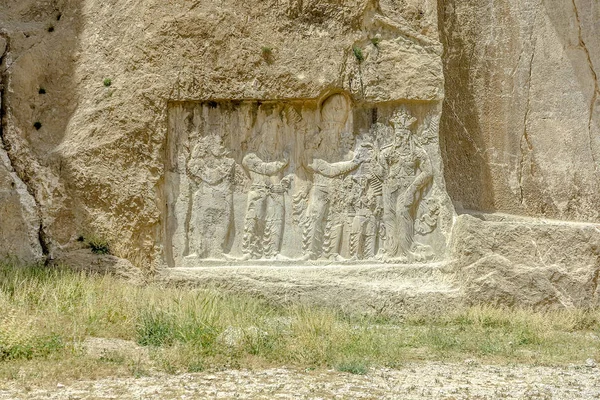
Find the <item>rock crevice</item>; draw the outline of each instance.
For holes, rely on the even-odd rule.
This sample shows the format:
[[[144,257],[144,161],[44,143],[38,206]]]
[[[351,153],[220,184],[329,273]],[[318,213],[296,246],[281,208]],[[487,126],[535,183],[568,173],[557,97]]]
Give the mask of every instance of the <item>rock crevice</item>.
[[[589,149],[592,157],[595,170],[599,169],[598,168],[597,156],[593,146],[593,136],[592,127],[597,98],[600,93],[600,88],[598,80],[598,76],[595,70],[589,50],[583,38],[581,22],[577,5],[576,0],[572,0],[575,17],[577,24],[579,45],[584,52],[586,56],[590,72],[592,76],[594,86],[592,96],[590,103],[588,130],[590,149]]]
[[[9,83],[8,78],[7,63],[10,52],[10,35],[0,31],[0,137],[1,141],[0,156],[2,160],[0,167],[0,195],[1,199],[0,214],[4,214],[1,219],[0,250],[0,257],[18,258],[22,261],[29,262],[41,261],[43,256],[47,255],[47,246],[39,212],[39,207],[31,190],[13,168],[13,164],[4,135],[4,131],[7,124],[5,118],[8,113],[8,103],[6,93]]]

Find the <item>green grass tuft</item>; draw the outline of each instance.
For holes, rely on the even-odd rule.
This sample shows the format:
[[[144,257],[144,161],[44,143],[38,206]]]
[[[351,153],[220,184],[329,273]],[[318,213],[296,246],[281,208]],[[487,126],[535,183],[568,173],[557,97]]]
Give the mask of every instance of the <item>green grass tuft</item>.
[[[172,319],[166,313],[146,310],[140,315],[137,330],[137,343],[144,346],[154,346],[158,347],[163,346],[168,346],[172,345],[175,339],[175,332]]]
[[[90,249],[93,253],[101,255],[107,254],[111,254],[110,248],[109,244],[107,240],[97,236],[92,236],[85,238],[85,242]]]
[[[360,63],[364,61],[364,56],[362,50],[359,46],[355,45],[354,44],[352,51],[353,49],[353,53],[357,61]]]
[[[285,307],[275,307],[258,298],[209,290],[154,286],[133,286],[110,276],[93,275],[37,265],[27,267],[0,262],[0,377],[11,377],[15,370],[25,370],[28,378],[55,380],[65,376],[80,379],[97,377],[107,373],[142,377],[153,370],[175,373],[188,371],[193,372],[218,368],[247,368],[257,366],[288,365],[309,368],[325,367],[356,374],[368,373],[369,368],[381,366],[396,367],[405,363],[426,360],[460,361],[467,359],[498,363],[583,364],[587,358],[600,359],[600,310],[568,310],[541,312],[485,306],[460,309],[446,315],[409,315],[402,319],[349,315],[330,309],[299,304]],[[94,358],[80,349],[87,337],[124,339],[133,346],[146,346],[147,358],[131,356],[141,352],[137,347],[131,352],[104,353]]]
[[[335,369],[341,372],[347,372],[352,374],[361,375],[365,375],[368,373],[369,367],[367,363],[363,360],[351,360],[345,361],[340,363],[335,366]]]

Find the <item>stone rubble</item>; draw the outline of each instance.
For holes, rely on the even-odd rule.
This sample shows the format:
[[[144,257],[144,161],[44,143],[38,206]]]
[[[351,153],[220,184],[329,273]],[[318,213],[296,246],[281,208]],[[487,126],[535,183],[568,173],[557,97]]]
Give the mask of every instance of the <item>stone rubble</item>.
[[[428,399],[460,400],[465,399],[539,399],[568,400],[600,398],[600,374],[594,369],[576,365],[561,367],[550,367],[515,365],[507,366],[482,365],[467,359],[464,363],[451,363],[433,362],[418,364],[407,364],[400,369],[379,368],[370,370],[366,375],[355,375],[328,370],[301,370],[287,367],[255,370],[232,370],[175,375],[155,375],[138,378],[107,378],[95,381],[81,381],[50,387],[32,387],[27,390],[21,384],[14,382],[0,383],[0,399],[22,400],[53,399],[196,399],[200,398],[229,399],[399,399],[407,400]]]

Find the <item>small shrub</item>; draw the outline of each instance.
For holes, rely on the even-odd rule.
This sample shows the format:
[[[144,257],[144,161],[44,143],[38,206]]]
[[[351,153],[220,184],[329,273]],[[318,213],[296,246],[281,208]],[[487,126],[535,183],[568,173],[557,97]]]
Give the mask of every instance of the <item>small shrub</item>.
[[[456,334],[446,329],[438,328],[440,327],[429,327],[424,333],[425,341],[429,346],[438,351],[443,352],[459,349],[461,344]]]
[[[0,361],[6,360],[29,359],[37,357],[45,357],[64,348],[64,343],[61,336],[54,334],[37,334],[35,328],[31,321],[23,321],[22,316],[17,314],[16,310],[9,310],[0,322]]]
[[[46,92],[45,88],[41,87],[40,87],[38,91],[39,94],[46,94]]]
[[[265,61],[270,64],[271,63],[273,62],[273,50],[272,48],[267,46],[263,46],[261,49],[262,56]]]
[[[51,27],[48,27],[47,31],[50,33],[54,32],[55,28],[53,26],[49,26]]]
[[[108,242],[104,239],[96,236],[92,236],[87,238],[86,243],[93,253],[98,254],[110,254],[110,248]]]
[[[358,375],[367,375],[369,367],[367,362],[363,360],[348,360],[340,363],[335,366],[335,369],[341,372],[345,372]]]
[[[42,123],[38,121],[33,124],[33,125],[36,130],[38,130],[42,127]]]
[[[360,64],[363,60],[364,62],[364,56],[361,48],[355,45],[354,47],[353,45],[353,52],[355,57]]]
[[[379,44],[381,40],[379,37],[373,37],[372,39],[371,37],[371,42],[374,46],[378,48],[379,46]]]
[[[112,81],[111,78],[105,78],[103,81],[103,85],[106,87],[110,87],[112,85]]]

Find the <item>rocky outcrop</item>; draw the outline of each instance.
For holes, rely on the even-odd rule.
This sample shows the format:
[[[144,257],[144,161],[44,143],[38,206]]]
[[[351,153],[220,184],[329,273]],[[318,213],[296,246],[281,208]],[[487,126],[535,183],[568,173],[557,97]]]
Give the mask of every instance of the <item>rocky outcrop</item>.
[[[600,57],[599,2],[586,0],[547,1],[543,0],[440,0],[440,27],[444,49],[444,72],[446,80],[446,97],[441,125],[441,143],[449,192],[454,201],[462,208],[592,222],[600,220],[600,112],[599,95]]]
[[[557,221],[517,218],[507,215],[476,214],[472,215],[464,214],[459,217],[455,225],[453,249],[455,265],[457,269],[457,281],[461,285],[465,301],[470,304],[481,303],[543,308],[564,307],[583,307],[600,304],[600,226],[596,224],[568,223]]]
[[[238,290],[271,292],[273,299],[312,297],[314,301],[335,304],[342,296],[349,309],[358,310],[375,297],[376,307],[425,299],[456,305],[459,289],[466,301],[543,306],[582,306],[598,303],[598,223],[600,219],[600,117],[598,3],[593,1],[497,0],[364,0],[210,1],[66,0],[46,1],[6,0],[0,8],[0,44],[2,83],[2,148],[0,152],[0,252],[31,261],[42,259],[92,265],[102,271],[136,271],[188,263],[208,270],[175,271],[167,281],[211,282]],[[416,290],[420,282],[403,284],[404,276],[387,264],[385,240],[398,256],[390,261],[397,264],[429,261],[437,268],[430,292]],[[234,268],[208,269],[215,257],[222,267],[233,260],[286,257],[286,271],[270,266],[242,273]],[[81,249],[80,239],[99,237],[115,254],[102,257]],[[357,147],[341,154],[339,144],[348,130],[364,145],[360,156]],[[252,215],[251,191],[256,205],[276,204],[281,212]],[[355,263],[346,270],[327,270],[339,258]],[[488,213],[456,217],[450,198],[458,208]],[[341,95],[346,103],[341,113],[327,110]],[[300,257],[313,263],[304,272],[291,265]],[[275,132],[273,144],[253,138],[264,134],[263,129]],[[208,221],[225,222],[226,230],[205,229]],[[447,267],[437,261],[448,259],[456,275],[450,280]],[[276,173],[266,173],[267,163],[282,163]],[[280,237],[272,221],[292,232]],[[268,153],[284,142],[287,146],[276,157]],[[337,123],[333,141],[323,133]],[[379,274],[375,285],[367,283],[373,269]],[[547,218],[587,222],[583,224],[551,221]],[[335,241],[338,250],[320,252]],[[324,176],[317,192],[314,175]],[[326,211],[335,201],[339,203],[335,213]],[[411,266],[416,271],[428,271],[429,266]],[[307,190],[295,190],[301,180]],[[514,215],[500,218],[495,211]],[[322,208],[307,206],[311,200]],[[354,161],[353,169],[341,168]]]
[[[5,151],[0,148],[0,258],[16,259],[29,263],[43,260],[43,253],[42,242],[39,237],[40,227],[39,211],[32,196],[28,192],[26,187],[13,170]]]
[[[39,217],[39,210],[33,198],[22,181],[15,172],[2,142],[0,146],[0,258],[5,259],[15,259],[27,263],[41,261],[43,256],[43,238],[40,238],[40,229],[41,221]],[[7,82],[6,63],[6,54],[9,43],[6,36],[0,34],[0,91],[0,118],[5,115],[7,109],[5,99],[5,94]],[[3,120],[0,129],[0,137],[4,135],[5,124]]]
[[[167,113],[171,105],[182,101],[264,99],[318,99],[328,92],[342,90],[350,94],[356,103],[428,102],[438,110],[443,96],[441,47],[437,39],[437,4],[433,1],[412,1],[400,8],[391,0],[320,1],[223,1],[177,2],[118,0],[104,2],[66,0],[54,2],[10,1],[1,17],[11,44],[6,66],[8,76],[5,142],[16,172],[26,183],[39,206],[49,256],[73,246],[78,236],[92,234],[106,239],[117,256],[136,260],[147,268],[164,262],[165,195],[165,163],[169,130]],[[440,172],[441,159],[434,167]]]

